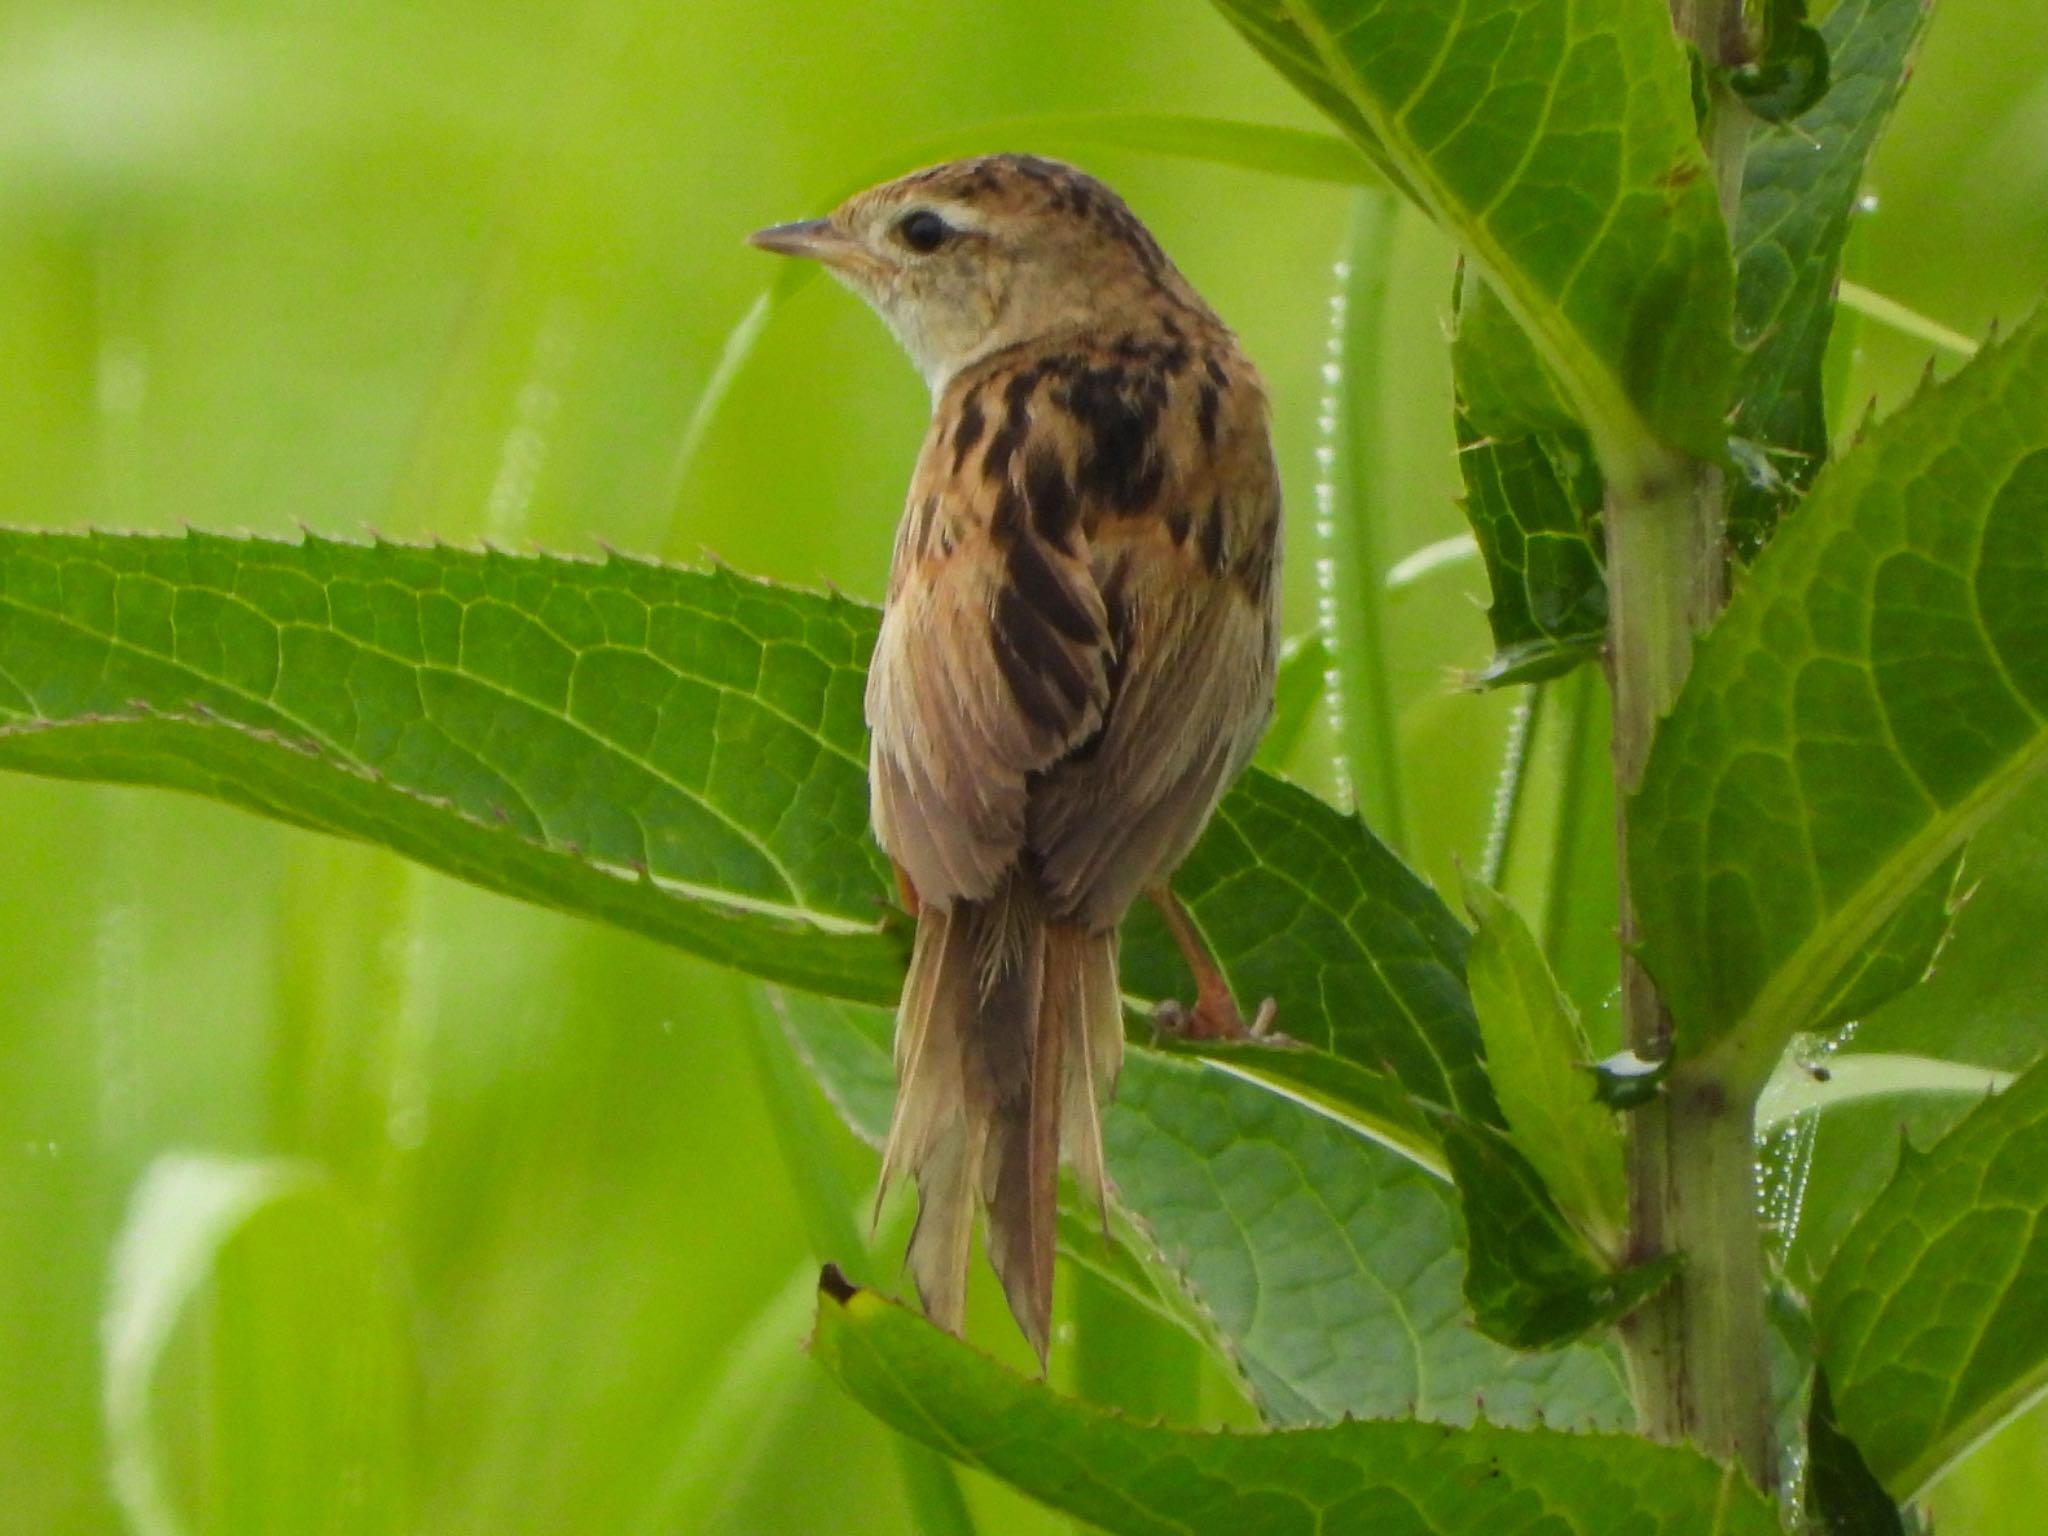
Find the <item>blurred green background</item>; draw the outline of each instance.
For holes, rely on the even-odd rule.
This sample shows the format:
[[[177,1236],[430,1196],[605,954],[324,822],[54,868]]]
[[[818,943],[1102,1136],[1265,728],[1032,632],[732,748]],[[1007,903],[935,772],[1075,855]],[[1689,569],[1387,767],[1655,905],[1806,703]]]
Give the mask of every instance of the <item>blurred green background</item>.
[[[686,474],[677,449],[726,335],[772,273],[741,237],[918,160],[921,146],[1064,149],[1002,120],[1080,111],[1194,112],[1313,127],[1313,116],[1199,3],[695,3],[8,2],[0,12],[0,521],[70,527],[311,529],[594,551],[596,541],[875,595],[927,402],[877,322],[828,284],[805,289],[772,325]],[[129,1528],[114,1495],[100,1342],[114,1240],[142,1172],[163,1152],[297,1158],[332,1175],[346,1221],[287,1207],[244,1236],[239,1285],[282,1273],[301,1310],[238,1342],[228,1274],[180,1317],[148,1413],[177,1474],[165,1497],[213,1530],[900,1532],[908,1520],[886,1442],[800,1355],[811,1259],[749,1053],[750,989],[648,943],[510,904],[373,854],[170,796],[0,779],[0,1533],[101,1533]],[[1967,334],[2027,309],[2048,283],[2048,31],[2020,0],[1944,0],[1852,246],[1851,275]],[[1128,196],[1266,371],[1295,526],[1291,631],[1308,627],[1306,539],[1328,294],[1351,199],[1344,190],[1107,149],[1085,159]],[[1395,602],[1393,663],[1417,861],[1439,883],[1482,842],[1507,701],[1455,695],[1449,670],[1485,659],[1477,568],[1461,565]],[[1457,531],[1444,342],[1451,254],[1416,217],[1395,236],[1383,527],[1394,555]],[[1942,1489],[1945,1533],[2016,1531],[2048,1495],[2048,1423],[2037,1412]],[[1855,331],[1851,398],[1900,399],[1928,349],[1866,322]],[[294,1412],[291,1338],[357,1340],[321,1400],[355,1407],[329,1423]],[[383,1470],[353,1504],[268,1499],[332,1448]],[[1060,1528],[998,1487],[969,1481],[987,1531]],[[996,1302],[979,1292],[976,1332],[1014,1353]],[[222,1464],[222,1443],[256,1447],[261,1474]],[[855,1188],[874,1165],[849,1139],[840,1150]]]

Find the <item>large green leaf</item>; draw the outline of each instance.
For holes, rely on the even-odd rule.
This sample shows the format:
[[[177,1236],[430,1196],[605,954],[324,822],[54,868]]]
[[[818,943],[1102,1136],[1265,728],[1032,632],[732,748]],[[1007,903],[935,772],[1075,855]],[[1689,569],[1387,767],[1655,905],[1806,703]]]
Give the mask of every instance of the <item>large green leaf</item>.
[[[1830,88],[1814,107],[1788,124],[1759,124],[1751,138],[1734,238],[1737,265],[1736,335],[1744,348],[1734,432],[1762,449],[1773,472],[1763,484],[1736,478],[1729,494],[1730,535],[1739,549],[1753,554],[1827,459],[1828,441],[1822,371],[1833,319],[1835,282],[1865,164],[1897,98],[1926,15],[1924,0],[1840,0],[1820,27],[1830,55]]]
[[[0,532],[0,768],[191,789],[295,823],[371,840],[493,889],[636,929],[765,977],[863,1001],[892,1001],[901,980],[902,939],[885,921],[887,879],[867,829],[861,696],[875,613],[843,599],[614,557],[602,562],[379,544]],[[1277,779],[1254,773],[1234,790],[1179,881],[1191,910],[1244,993],[1278,998],[1286,1031],[1395,1076],[1423,1099],[1484,1118],[1492,1113],[1462,978],[1463,931],[1435,895],[1351,818]],[[1158,999],[1187,991],[1185,966],[1149,913],[1132,926],[1128,973],[1139,992]]]
[[[1601,506],[1601,482],[1583,435],[1573,430],[1501,439],[1480,436],[1463,413],[1458,417],[1459,465],[1466,491],[1464,506],[1486,566],[1492,598],[1487,614],[1496,656],[1473,680],[1487,686],[1528,683],[1560,674],[1597,654],[1606,637],[1607,595],[1600,559],[1586,528]]]
[[[0,533],[0,765],[54,774],[165,785],[206,793],[298,824],[369,839],[494,889],[641,930],[769,978],[866,1001],[891,1000],[900,979],[900,937],[885,924],[884,877],[865,828],[859,700],[873,613],[841,599],[781,591],[719,571],[322,542]],[[1498,1121],[1462,976],[1465,932],[1437,897],[1352,818],[1281,781],[1254,772],[1232,791],[1178,881],[1190,911],[1242,996],[1277,998],[1284,1030],[1321,1051],[1265,1050],[1238,1070],[1323,1107],[1434,1167],[1443,1160],[1405,1095],[1480,1125]],[[1126,978],[1138,996],[1174,997],[1188,986],[1180,957],[1148,910],[1131,923]],[[1581,1261],[1485,1229],[1479,1249],[1506,1257],[1524,1301]],[[1506,1147],[1469,1168],[1503,1187],[1472,1191],[1475,1212],[1520,1209],[1514,1191],[1536,1183]],[[1525,1339],[1492,1320],[1491,1284],[1472,1298],[1491,1332]]]
[[[1608,1533],[1771,1536],[1779,1529],[1770,1507],[1734,1472],[1689,1449],[1661,1446],[1631,1436],[1509,1429],[1489,1424],[1460,1429],[1409,1420],[1356,1421],[1319,1429],[1253,1434],[1188,1431],[1145,1425],[1060,1397],[1042,1383],[1015,1375],[869,1291],[854,1290],[829,1271],[822,1287],[812,1353],[854,1398],[887,1423],[1105,1530],[1137,1536],[1273,1536],[1314,1531],[1332,1536],[1524,1536]]]
[[[721,571],[688,572],[615,557],[601,562],[314,539],[288,542],[194,534],[174,538],[0,532],[0,766],[68,777],[166,785],[211,795],[295,823],[375,841],[484,886],[623,925],[771,977],[881,1001],[895,994],[902,946],[882,925],[880,857],[867,837],[861,694],[874,614],[842,599],[774,588]]]
[[[1484,0],[1457,6],[1434,0],[1218,0],[1219,8],[1262,53],[1360,142],[1466,251],[1537,346],[1615,470],[1648,473],[1647,443],[1704,455],[1718,454],[1735,359],[1731,335],[1732,261],[1711,178],[1696,136],[1688,63],[1663,7],[1648,0]]]
[[[2041,776],[1972,839],[1965,878],[1970,895],[1954,918],[1953,933],[1928,980],[1898,996],[1861,1023],[1843,1050],[1827,1060],[1837,1079],[1869,1053],[1885,1059],[1940,1056],[2004,1071],[2023,1070],[2039,1057],[2048,1034],[2048,952],[2039,938],[2048,928],[2048,776]],[[1811,1289],[1851,1223],[1884,1186],[1897,1159],[1902,1123],[1917,1146],[1928,1146],[1973,1107],[1971,1099],[1956,1093],[1923,1091],[1848,1105],[1822,1115],[1812,1140],[1811,1177],[1802,1166],[1795,1187],[1804,1194],[1788,1265],[1796,1282]],[[1952,1068],[1931,1081],[1963,1081]]]
[[[1582,1343],[1547,1356],[1522,1353],[1484,1338],[1469,1319],[1462,1221],[1476,1203],[1415,1165],[1290,1100],[1198,1067],[1137,1058],[1105,1128],[1111,1171],[1122,1201],[1213,1319],[1267,1416],[1282,1423],[1326,1422],[1345,1414],[1413,1414],[1464,1423],[1480,1412],[1497,1422],[1620,1425],[1631,1419],[1612,1348]],[[1489,1169],[1477,1189],[1507,1189],[1510,1179]],[[1528,1266],[1517,1256],[1517,1285]]]
[[[1872,940],[1974,830],[2048,764],[2048,321],[2038,316],[1943,384],[1926,389],[1827,472],[1698,650],[1691,676],[1659,733],[1631,813],[1631,886],[1644,934],[1643,955],[1673,1011],[1681,1053],[1718,1052],[1731,1084],[1760,1085],[1792,1031],[1809,1026]]]
[[[1236,990],[1248,1004],[1272,996],[1285,1034],[1372,1069],[1389,1072],[1416,1097],[1479,1120],[1498,1120],[1482,1066],[1478,1031],[1463,981],[1466,932],[1434,892],[1379,843],[1363,823],[1291,784],[1253,771],[1228,795],[1174,885]],[[1141,907],[1126,926],[1125,990],[1143,999],[1176,998],[1189,989],[1185,967],[1153,912]]]
[[[1570,1227],[1519,1150],[1496,1130],[1504,1123],[1483,1066],[1479,1031],[1463,976],[1468,935],[1438,898],[1373,838],[1362,822],[1281,781],[1253,773],[1230,795],[1175,883],[1241,999],[1275,998],[1280,1028],[1312,1051],[1228,1049],[1230,1068],[1306,1103],[1434,1169],[1448,1166],[1459,1187],[1474,1254],[1465,1293],[1483,1332],[1524,1348],[1557,1346],[1623,1311],[1655,1276],[1617,1277]],[[1127,925],[1126,986],[1143,998],[1166,996],[1182,985],[1181,966],[1150,912],[1140,910]],[[1434,1113],[1418,1118],[1390,1092],[1397,1085]]]
[[[2034,1067],[2003,1093],[1983,1103],[1926,1154],[1904,1146],[1894,1179],[1844,1239],[1815,1296],[1814,1313],[1840,1424],[1860,1448],[1872,1471],[1897,1498],[1911,1497],[2014,1411],[2048,1388],[2048,1062]]]
[[[1448,1184],[1310,1108],[1203,1065],[1134,1048],[1104,1127],[1115,1204],[1129,1225],[1142,1275],[1125,1274],[1126,1243],[1106,1244],[1091,1218],[1062,1225],[1062,1246],[1070,1255],[1216,1342],[1268,1420],[1286,1424],[1329,1422],[1343,1416],[1401,1414],[1468,1423],[1482,1409],[1494,1423],[1624,1426],[1633,1421],[1618,1359],[1611,1345],[1577,1345],[1545,1355],[1521,1354],[1482,1337],[1465,1320],[1458,1199]],[[793,1039],[849,1125],[873,1143],[885,1134],[893,1088],[888,1015],[873,1009],[792,996],[784,1019]]]

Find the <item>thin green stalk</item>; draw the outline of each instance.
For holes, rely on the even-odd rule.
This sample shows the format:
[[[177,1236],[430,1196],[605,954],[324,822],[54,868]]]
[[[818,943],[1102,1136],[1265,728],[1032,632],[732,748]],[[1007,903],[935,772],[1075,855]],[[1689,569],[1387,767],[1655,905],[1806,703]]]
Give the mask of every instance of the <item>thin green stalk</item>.
[[[749,1044],[756,1073],[791,1188],[796,1192],[816,1259],[834,1263],[856,1284],[873,1285],[875,1264],[854,1220],[852,1198],[832,1147],[830,1111],[791,1048],[764,986],[734,980],[734,990],[746,993],[734,1002],[750,1016]],[[924,1536],[974,1536],[974,1523],[952,1466],[937,1453],[900,1435],[891,1436],[916,1530]]]
[[[1976,355],[1978,342],[1889,297],[1845,278],[1838,284],[1838,300],[1840,307],[1877,321],[1909,336],[1925,341],[1957,356],[1966,358]]]
[[[1492,817],[1480,864],[1480,882],[1496,889],[1501,888],[1526,800],[1531,761],[1531,748],[1542,712],[1546,685],[1539,683],[1523,687],[1513,706],[1504,740],[1502,763],[1496,787]]]
[[[1398,850],[1406,845],[1404,803],[1384,618],[1386,559],[1378,526],[1388,500],[1380,478],[1386,458],[1383,420],[1386,391],[1383,370],[1387,274],[1399,207],[1390,193],[1363,189],[1357,196],[1332,299],[1326,388],[1320,414],[1319,474],[1311,539],[1317,588],[1317,623],[1333,662],[1323,701],[1332,737],[1337,796],[1352,803],[1386,843]]]
[[[1555,822],[1542,917],[1543,953],[1568,994],[1577,1002],[1598,1049],[1613,1051],[1619,1042],[1599,1031],[1611,1019],[1616,959],[1613,940],[1618,922],[1610,876],[1614,837],[1613,800],[1608,778],[1609,748],[1600,676],[1590,666],[1552,685],[1563,697],[1545,729],[1562,737],[1556,749],[1560,764],[1555,804]]]
[[[671,558],[690,552],[681,547],[687,521],[682,515],[682,498],[703,446],[734,385],[777,310],[812,272],[808,265],[791,264],[777,271],[776,279],[757,296],[728,335],[712,371],[691,412],[671,463],[663,500],[669,522],[661,545],[663,555]]]

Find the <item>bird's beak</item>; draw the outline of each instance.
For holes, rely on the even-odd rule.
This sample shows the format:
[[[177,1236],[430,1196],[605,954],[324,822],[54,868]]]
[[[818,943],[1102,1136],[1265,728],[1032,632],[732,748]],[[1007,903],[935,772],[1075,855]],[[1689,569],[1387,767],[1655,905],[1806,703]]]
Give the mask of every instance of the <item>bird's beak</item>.
[[[756,231],[748,237],[749,243],[760,249],[779,254],[815,259],[829,266],[841,264],[860,250],[858,243],[834,227],[829,219],[821,218],[773,226]]]

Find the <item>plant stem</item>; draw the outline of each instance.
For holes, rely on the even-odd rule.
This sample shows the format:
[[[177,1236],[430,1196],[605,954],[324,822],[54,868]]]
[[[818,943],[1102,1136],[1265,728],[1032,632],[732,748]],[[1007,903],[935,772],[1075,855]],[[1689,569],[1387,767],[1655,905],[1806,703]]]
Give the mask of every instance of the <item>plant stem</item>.
[[[1642,1430],[1656,1440],[1688,1440],[1742,1468],[1761,1490],[1775,1483],[1753,1125],[1755,1101],[1694,1064],[1678,1063],[1662,1096],[1630,1117],[1630,1257],[1637,1261],[1677,1252],[1685,1261],[1677,1280],[1627,1319],[1623,1332]],[[1628,795],[1638,786],[1657,724],[1674,703],[1689,667],[1694,637],[1711,623],[1725,601],[1724,485],[1715,465],[1675,461],[1609,487],[1607,522],[1614,763],[1619,801],[1624,1027],[1626,1042],[1641,1057],[1660,1060],[1670,1052],[1671,1021],[1650,977],[1633,958],[1639,937],[1629,889]],[[1702,133],[1725,217],[1733,228],[1747,140],[1746,111],[1717,80]],[[1673,0],[1675,26],[1714,67],[1738,63],[1745,45],[1740,0]]]
[[[1630,1117],[1630,1259],[1640,1262],[1668,1253],[1682,1253],[1686,1265],[1675,1282],[1631,1316],[1623,1330],[1642,1430],[1661,1441],[1692,1440],[1717,1457],[1735,1460],[1763,1490],[1772,1487],[1772,1448],[1753,1132],[1754,1101],[1687,1062],[1678,1065],[1663,1095]],[[1719,610],[1723,580],[1720,474],[1706,466],[1676,467],[1664,486],[1642,487],[1636,500],[1610,494],[1608,529],[1615,771],[1623,809],[1618,819],[1622,884],[1623,1022],[1627,1045],[1643,1058],[1662,1059],[1670,1050],[1670,1021],[1651,979],[1632,956],[1638,936],[1628,885],[1626,796],[1637,786],[1656,726],[1683,682],[1694,634]]]
[[[1388,505],[1382,482],[1386,455],[1384,366],[1388,268],[1400,209],[1388,192],[1366,188],[1357,194],[1331,307],[1332,324],[1319,431],[1316,515],[1311,538],[1316,551],[1318,626],[1331,656],[1331,676],[1324,696],[1333,738],[1338,800],[1347,800],[1389,846],[1400,852],[1405,847],[1404,802],[1384,619],[1386,560],[1379,529]]]

